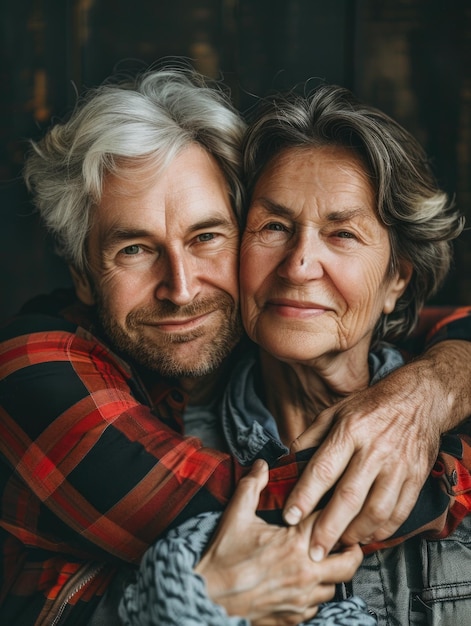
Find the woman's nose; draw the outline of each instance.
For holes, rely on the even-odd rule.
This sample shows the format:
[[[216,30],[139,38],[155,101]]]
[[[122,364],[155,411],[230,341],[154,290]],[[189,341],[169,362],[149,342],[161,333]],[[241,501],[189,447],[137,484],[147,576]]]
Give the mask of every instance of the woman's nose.
[[[321,240],[313,234],[309,235],[301,235],[292,243],[292,247],[286,252],[286,255],[278,268],[279,275],[292,282],[301,283],[321,278],[324,273],[322,261],[322,252],[323,246]]]

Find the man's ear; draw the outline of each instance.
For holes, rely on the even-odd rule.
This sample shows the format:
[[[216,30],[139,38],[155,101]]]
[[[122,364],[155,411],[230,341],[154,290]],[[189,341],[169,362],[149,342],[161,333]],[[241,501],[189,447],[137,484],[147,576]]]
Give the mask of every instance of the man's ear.
[[[396,306],[397,300],[401,297],[410,281],[413,270],[412,264],[410,262],[404,261],[394,277],[391,279],[387,289],[383,309],[383,314],[388,314],[392,312]]]
[[[75,289],[76,294],[80,301],[86,305],[91,306],[95,304],[95,299],[93,294],[93,290],[91,285],[90,280],[85,273],[79,272],[73,267],[69,265],[69,270],[71,274]]]

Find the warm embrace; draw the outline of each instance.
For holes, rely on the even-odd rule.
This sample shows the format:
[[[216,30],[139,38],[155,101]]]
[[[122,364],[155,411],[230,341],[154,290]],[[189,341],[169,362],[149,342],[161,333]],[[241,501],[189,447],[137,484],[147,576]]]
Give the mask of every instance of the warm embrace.
[[[463,227],[461,216],[435,182],[421,147],[400,125],[338,86],[321,86],[306,97],[278,96],[261,103],[248,127],[219,85],[209,85],[193,71],[160,69],[117,84],[109,82],[86,93],[68,119],[55,124],[29,153],[24,170],[35,204],[72,273],[75,288],[35,299],[0,328],[1,623],[21,625],[193,624],[335,624],[338,618],[356,624],[432,623],[451,614],[460,624],[470,611],[469,507],[471,455],[465,419],[471,414],[471,320],[469,307],[433,319],[421,356],[404,354],[402,340],[413,330],[425,301],[438,289],[451,264],[451,245]],[[451,595],[442,594],[444,579]]]

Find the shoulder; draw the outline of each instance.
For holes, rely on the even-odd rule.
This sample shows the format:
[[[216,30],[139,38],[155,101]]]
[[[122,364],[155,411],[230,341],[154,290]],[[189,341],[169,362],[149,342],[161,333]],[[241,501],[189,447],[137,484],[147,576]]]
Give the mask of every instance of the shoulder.
[[[133,407],[137,402],[131,391],[135,386],[130,366],[117,356],[80,318],[82,314],[73,302],[64,308],[64,303],[48,299],[26,307],[17,315],[4,324],[0,331],[0,407],[28,432],[38,433],[59,416],[68,414],[74,406],[77,414],[88,416],[98,406],[105,412],[104,405],[116,403]]]
[[[24,372],[34,366],[36,374],[42,374],[54,370],[56,374],[70,370],[81,377],[85,376],[87,371],[91,372],[90,366],[91,362],[95,371],[102,367],[110,370],[111,363],[125,379],[130,377],[130,367],[110,349],[106,342],[96,330],[93,313],[81,305],[75,298],[73,293],[64,290],[50,295],[37,298],[30,302],[15,316],[4,322],[0,328],[0,380],[18,371]]]

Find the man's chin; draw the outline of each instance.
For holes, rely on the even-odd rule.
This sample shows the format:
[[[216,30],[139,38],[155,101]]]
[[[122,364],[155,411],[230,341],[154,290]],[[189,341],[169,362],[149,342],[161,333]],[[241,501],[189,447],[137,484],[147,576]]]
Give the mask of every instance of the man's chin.
[[[197,341],[189,341],[189,342],[163,346],[149,350],[148,345],[128,346],[126,351],[138,366],[143,366],[149,370],[169,378],[195,378],[208,375],[216,370],[230,353],[233,346],[221,346],[217,349],[213,349],[213,344],[207,346],[207,340],[203,346]]]
[[[181,361],[175,358],[159,359],[152,359],[151,358],[141,360],[141,365],[143,365],[148,369],[165,377],[172,378],[199,378],[212,373],[220,366],[221,361],[214,358],[201,360],[193,362],[187,360]]]

